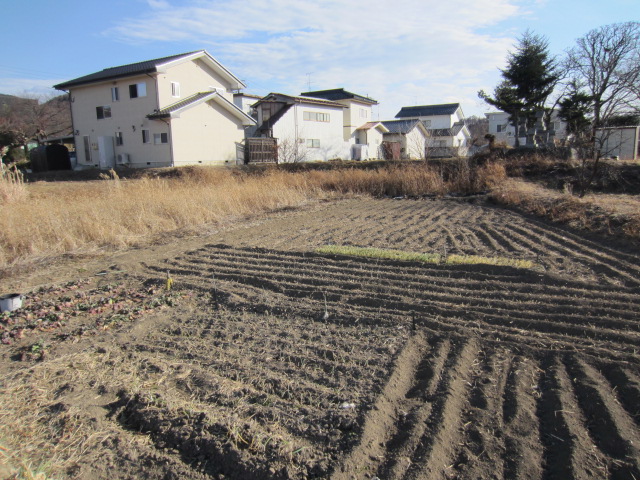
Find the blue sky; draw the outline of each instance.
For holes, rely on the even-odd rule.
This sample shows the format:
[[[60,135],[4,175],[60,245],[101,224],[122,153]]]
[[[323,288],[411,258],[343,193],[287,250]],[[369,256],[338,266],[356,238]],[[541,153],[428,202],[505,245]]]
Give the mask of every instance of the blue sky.
[[[456,102],[461,102],[466,115],[481,114],[491,109],[476,97],[480,88],[491,92],[500,79],[499,70],[519,37],[527,28],[548,38],[551,52],[559,55],[590,30],[606,24],[640,19],[639,0],[356,0],[352,1],[320,0],[309,2],[298,0],[119,0],[102,1],[82,0],[28,0],[16,1],[2,0],[3,27],[0,31],[0,93],[19,95],[53,94],[52,85],[106,68],[204,48],[247,84],[246,92],[261,95],[274,91],[293,95],[306,91],[341,87],[377,99],[380,103],[374,114],[382,120],[392,118],[402,106]]]

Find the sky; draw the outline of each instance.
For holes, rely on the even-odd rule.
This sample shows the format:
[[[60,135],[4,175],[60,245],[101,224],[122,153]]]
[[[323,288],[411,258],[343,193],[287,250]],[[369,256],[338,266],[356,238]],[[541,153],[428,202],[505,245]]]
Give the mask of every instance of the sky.
[[[550,53],[560,56],[591,29],[613,23],[640,19],[640,0],[341,0],[109,0],[0,0],[2,24],[0,31],[0,94],[44,96],[60,93],[50,88],[55,84],[107,68],[192,51],[204,49],[248,85],[244,92],[259,95],[275,92],[296,95],[306,91],[340,88],[376,99],[380,104],[374,108],[374,119],[391,120],[402,106],[460,102],[466,117],[494,110],[476,96],[480,89],[491,92],[499,82],[508,52],[513,51],[518,39],[527,29],[548,39]]]

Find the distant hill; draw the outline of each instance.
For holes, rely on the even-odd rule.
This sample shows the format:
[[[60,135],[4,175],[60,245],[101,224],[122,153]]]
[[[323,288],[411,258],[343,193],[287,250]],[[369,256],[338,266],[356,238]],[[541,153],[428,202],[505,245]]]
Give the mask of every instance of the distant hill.
[[[41,139],[71,134],[72,130],[71,118],[68,95],[61,95],[43,99],[42,103],[36,98],[27,98],[5,94],[0,94],[0,127],[8,131],[19,132],[28,139]]]

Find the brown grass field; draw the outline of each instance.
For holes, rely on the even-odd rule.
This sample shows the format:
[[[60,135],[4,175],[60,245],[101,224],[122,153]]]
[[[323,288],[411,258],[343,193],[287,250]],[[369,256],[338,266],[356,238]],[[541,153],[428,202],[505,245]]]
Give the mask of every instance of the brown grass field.
[[[477,169],[459,168],[454,176],[419,166],[396,166],[390,169],[250,173],[237,171],[188,169],[177,175],[151,178],[4,185],[0,234],[3,266],[2,291],[25,293],[23,308],[0,316],[0,478],[20,479],[374,479],[640,479],[640,264],[633,226],[638,214],[634,194],[598,193],[579,200],[540,184],[509,178],[503,165],[488,165]],[[469,197],[447,196],[447,192],[486,193]]]

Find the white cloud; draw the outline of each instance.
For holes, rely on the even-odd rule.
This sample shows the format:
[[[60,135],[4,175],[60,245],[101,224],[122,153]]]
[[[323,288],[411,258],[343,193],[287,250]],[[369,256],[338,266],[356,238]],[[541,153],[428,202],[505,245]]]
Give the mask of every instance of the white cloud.
[[[399,106],[420,102],[437,103],[450,101],[473,102],[468,108],[476,109],[476,92],[481,88],[489,89],[496,83],[498,66],[502,65],[507,50],[513,45],[514,39],[510,33],[488,35],[486,30],[512,18],[529,14],[517,0],[450,0],[446,2],[431,0],[415,0],[351,2],[347,5],[341,0],[318,0],[312,3],[295,0],[248,0],[241,2],[210,0],[192,0],[177,6],[166,0],[147,0],[151,10],[138,17],[125,19],[105,33],[126,42],[190,42],[197,48],[205,47],[252,87],[252,79],[261,87],[293,94],[306,90],[307,73],[311,72],[312,89],[343,87],[373,96],[381,102],[381,115],[397,111]]]

